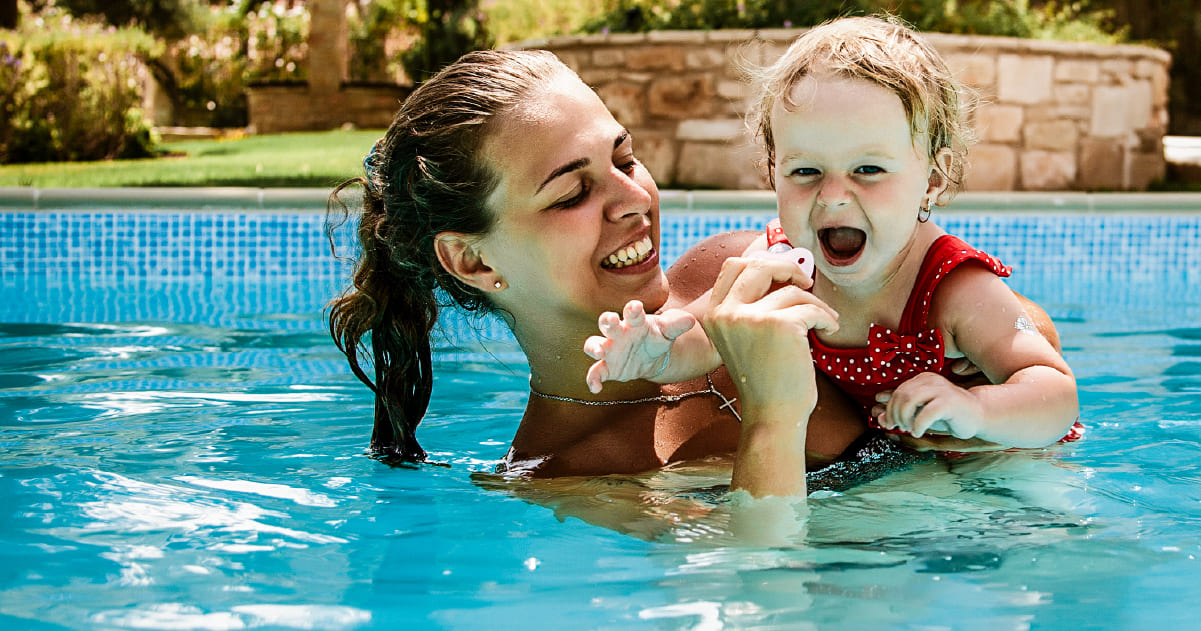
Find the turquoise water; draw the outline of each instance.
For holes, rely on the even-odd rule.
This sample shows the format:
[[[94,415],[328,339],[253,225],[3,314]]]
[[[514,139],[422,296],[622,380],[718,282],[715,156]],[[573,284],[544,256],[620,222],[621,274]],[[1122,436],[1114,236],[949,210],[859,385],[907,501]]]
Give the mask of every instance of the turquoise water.
[[[319,218],[299,214],[245,222],[231,244],[183,245],[210,238],[209,228],[188,232],[156,215],[140,243],[121,241],[119,219],[111,233],[33,216],[6,218],[4,235],[23,235],[0,250],[0,626],[6,629],[930,629],[1186,628],[1201,610],[1201,378],[1201,223],[1195,216],[949,216],[944,225],[1019,267],[1010,284],[1042,304],[1057,321],[1081,390],[1085,440],[1049,450],[926,462],[846,491],[814,495],[807,521],[786,543],[759,545],[730,538],[719,486],[728,480],[720,462],[677,468],[642,478],[512,487],[486,475],[507,447],[525,402],[527,373],[511,342],[487,325],[480,337],[455,320],[441,339],[433,403],[420,435],[437,466],[393,470],[364,456],[373,402],[348,373],[324,330],[320,306],[339,288],[344,270],[293,257],[319,257]],[[608,528],[584,520],[629,510],[624,527]],[[264,243],[277,242],[281,263],[264,263]],[[675,217],[667,228],[685,234],[695,217]],[[742,226],[725,216],[697,230]]]

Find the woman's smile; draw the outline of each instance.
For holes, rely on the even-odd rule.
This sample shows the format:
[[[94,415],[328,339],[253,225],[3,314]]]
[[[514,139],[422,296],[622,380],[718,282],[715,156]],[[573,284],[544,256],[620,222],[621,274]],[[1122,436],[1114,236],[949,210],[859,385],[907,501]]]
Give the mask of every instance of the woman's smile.
[[[649,235],[618,249],[601,262],[601,266],[606,269],[613,270],[625,270],[641,272],[646,263],[651,262],[658,263],[657,252]]]

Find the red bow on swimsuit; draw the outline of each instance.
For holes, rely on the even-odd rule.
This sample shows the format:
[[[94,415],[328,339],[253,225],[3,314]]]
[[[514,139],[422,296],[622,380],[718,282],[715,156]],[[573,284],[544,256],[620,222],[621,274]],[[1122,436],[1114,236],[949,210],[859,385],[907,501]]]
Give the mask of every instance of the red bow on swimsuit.
[[[943,359],[943,350],[941,336],[936,329],[931,329],[912,335],[900,335],[883,326],[874,324],[869,327],[868,351],[870,357],[875,367],[887,366],[892,367],[906,366],[919,372],[940,371]],[[893,366],[897,362],[901,366]]]

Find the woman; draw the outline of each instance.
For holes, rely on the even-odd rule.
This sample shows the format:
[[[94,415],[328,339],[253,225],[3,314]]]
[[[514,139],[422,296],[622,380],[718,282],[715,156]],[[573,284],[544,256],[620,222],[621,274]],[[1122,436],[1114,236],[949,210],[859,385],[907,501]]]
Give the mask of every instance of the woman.
[[[420,461],[425,457],[414,433],[428,405],[432,383],[429,335],[437,316],[437,287],[465,309],[500,313],[530,361],[531,397],[502,468],[536,477],[645,472],[669,463],[731,453],[735,456],[731,487],[757,496],[805,494],[805,468],[829,463],[865,436],[865,426],[842,395],[823,386],[820,407],[811,361],[805,331],[834,315],[798,286],[808,284],[793,264],[769,259],[725,258],[743,252],[754,235],[725,234],[699,244],[665,275],[659,265],[659,198],[653,179],[635,157],[632,140],[591,89],[549,52],[485,51],[468,54],[413,92],[367,160],[366,192],[359,229],[362,251],[349,292],[332,304],[329,326],[356,375],[377,393],[372,449],[387,460]],[[635,298],[651,312],[704,299],[710,306],[702,322],[727,364],[703,379],[662,386],[644,381],[613,384],[600,395],[590,394],[583,377],[592,360],[580,350],[602,311],[615,310]],[[366,374],[358,352],[369,333],[374,376]],[[769,293],[774,282],[791,285]]]

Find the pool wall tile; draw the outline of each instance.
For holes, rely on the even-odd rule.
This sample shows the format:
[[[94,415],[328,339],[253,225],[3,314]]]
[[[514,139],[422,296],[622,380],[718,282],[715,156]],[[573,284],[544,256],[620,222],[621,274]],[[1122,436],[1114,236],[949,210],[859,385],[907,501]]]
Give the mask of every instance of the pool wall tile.
[[[192,211],[153,209],[140,211],[84,210],[0,212],[0,322],[103,322],[117,319],[204,319],[215,312],[315,314],[349,282],[350,264],[331,255],[323,214],[306,210]],[[1190,291],[1201,284],[1201,213],[943,212],[934,217],[942,227],[1016,267],[1010,285],[1037,300],[1089,304],[1098,285],[1114,289],[1104,300],[1144,299],[1130,288],[1146,285],[1163,292]],[[662,214],[661,258],[665,267],[680,257],[689,246],[707,236],[727,230],[761,231],[774,212],[754,203],[746,210],[732,212],[666,211]],[[486,336],[507,336],[503,326],[489,320],[478,324],[447,311],[444,319],[451,328],[478,328]],[[355,253],[352,221],[333,230],[339,255],[352,258]],[[121,292],[98,302],[95,291],[132,285],[142,289],[135,301]]]

